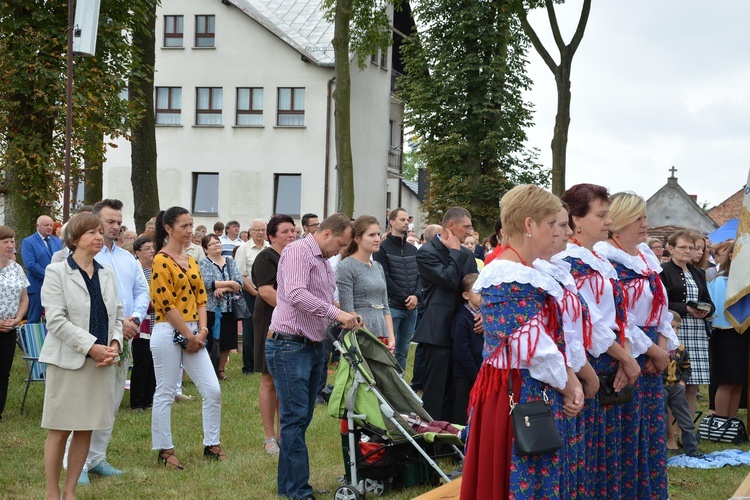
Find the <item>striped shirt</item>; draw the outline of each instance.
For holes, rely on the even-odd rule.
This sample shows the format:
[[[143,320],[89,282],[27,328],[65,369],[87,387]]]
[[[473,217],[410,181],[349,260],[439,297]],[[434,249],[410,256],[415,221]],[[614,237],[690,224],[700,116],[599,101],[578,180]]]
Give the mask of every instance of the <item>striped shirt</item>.
[[[327,326],[335,320],[340,311],[333,303],[335,284],[335,277],[328,260],[324,257],[318,244],[313,235],[309,235],[303,239],[293,242],[284,249],[279,261],[277,275],[277,305],[273,312],[270,329],[275,332],[303,336],[315,342],[324,340]]]

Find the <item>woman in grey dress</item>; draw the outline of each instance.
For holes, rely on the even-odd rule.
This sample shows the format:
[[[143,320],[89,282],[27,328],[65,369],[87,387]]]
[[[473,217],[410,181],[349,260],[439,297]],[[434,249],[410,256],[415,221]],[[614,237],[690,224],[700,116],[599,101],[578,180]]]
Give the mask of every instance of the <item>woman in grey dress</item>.
[[[339,293],[340,308],[345,311],[354,312],[363,318],[365,328],[384,342],[392,352],[395,347],[395,339],[391,314],[388,303],[386,280],[382,266],[377,262],[372,260],[372,254],[379,250],[380,242],[380,228],[378,220],[371,216],[361,216],[355,221],[353,238],[342,259],[336,268],[336,281]]]

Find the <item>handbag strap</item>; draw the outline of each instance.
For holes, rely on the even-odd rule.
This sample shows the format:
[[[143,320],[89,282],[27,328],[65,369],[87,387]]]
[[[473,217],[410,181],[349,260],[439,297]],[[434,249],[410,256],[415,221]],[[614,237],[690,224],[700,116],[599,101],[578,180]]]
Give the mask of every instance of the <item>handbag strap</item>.
[[[508,414],[512,414],[513,410],[517,403],[514,401],[513,382],[513,370],[511,366],[511,354],[510,347],[506,344],[505,348],[506,356],[506,368],[508,371],[508,393],[510,410]],[[549,399],[547,395],[547,390],[548,384],[543,383],[542,396],[543,400],[545,404],[549,405]]]

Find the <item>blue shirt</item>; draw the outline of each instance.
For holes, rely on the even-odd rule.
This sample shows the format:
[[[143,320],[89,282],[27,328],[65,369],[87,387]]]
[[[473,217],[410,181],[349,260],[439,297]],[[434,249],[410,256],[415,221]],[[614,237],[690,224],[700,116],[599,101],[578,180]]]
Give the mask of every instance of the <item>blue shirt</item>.
[[[142,321],[146,316],[150,300],[148,287],[139,263],[130,253],[113,244],[112,251],[105,245],[95,258],[101,265],[112,268],[115,274],[118,288],[118,295],[124,310],[125,318],[135,317]]]
[[[720,329],[735,329],[730,322],[726,319],[725,312],[725,306],[728,278],[727,276],[718,276],[713,280],[708,283],[708,288],[711,299],[715,307],[715,317],[712,321],[712,327]]]

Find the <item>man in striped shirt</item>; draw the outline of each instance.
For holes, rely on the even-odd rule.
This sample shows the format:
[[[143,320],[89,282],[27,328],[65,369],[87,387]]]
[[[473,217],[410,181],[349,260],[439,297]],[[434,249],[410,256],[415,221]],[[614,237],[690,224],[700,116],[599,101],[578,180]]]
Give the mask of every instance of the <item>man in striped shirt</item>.
[[[351,242],[353,230],[350,220],[344,214],[335,214],[324,220],[315,233],[288,245],[280,257],[277,274],[277,304],[274,310],[266,344],[266,358],[269,371],[273,377],[280,405],[281,436],[277,483],[279,496],[295,499],[314,499],[313,489],[309,483],[309,458],[304,434],[312,419],[317,389],[324,372],[323,350],[320,342],[325,338],[328,325],[336,320],[348,330],[361,325],[361,317],[342,311],[334,305],[335,277],[327,259],[338,253]]]

